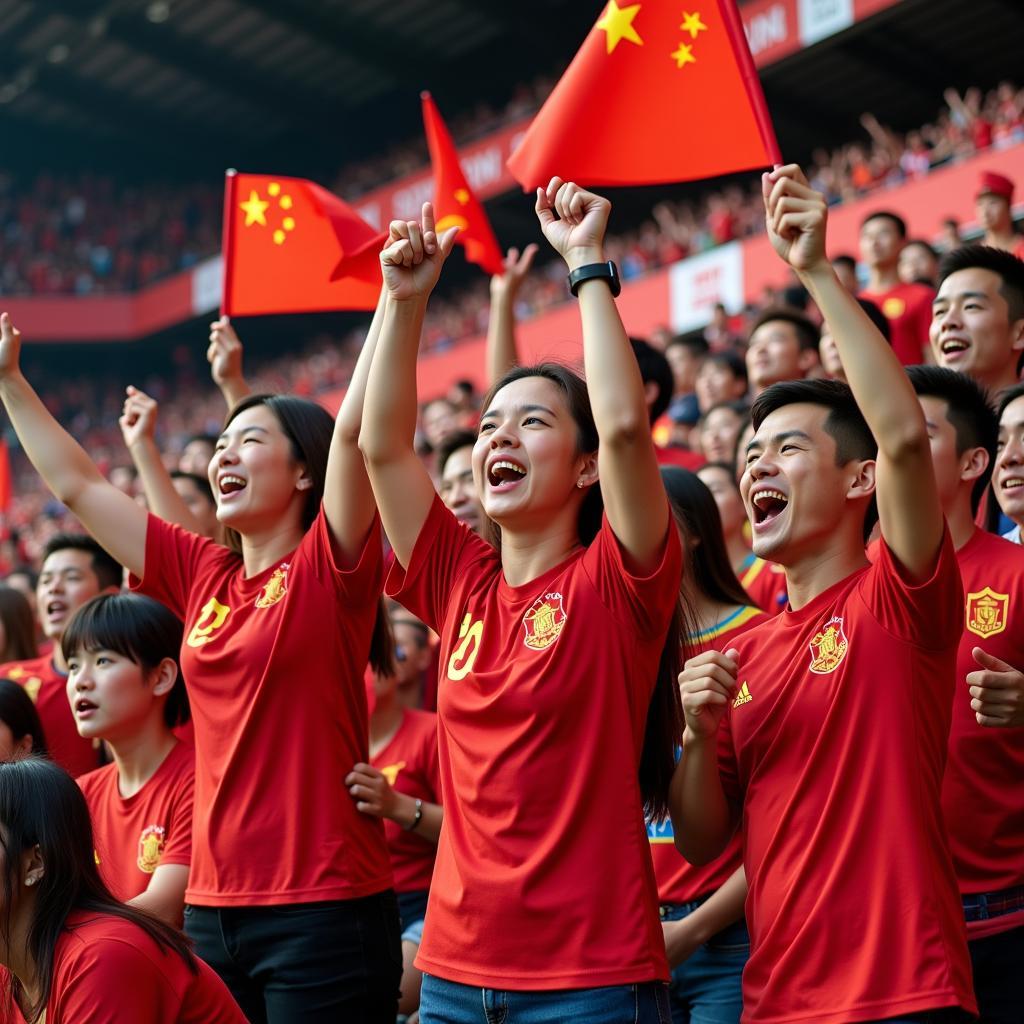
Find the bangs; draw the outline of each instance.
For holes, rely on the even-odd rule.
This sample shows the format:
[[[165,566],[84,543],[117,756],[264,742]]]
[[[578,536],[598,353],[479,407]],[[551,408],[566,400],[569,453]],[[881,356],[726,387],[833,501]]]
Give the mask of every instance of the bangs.
[[[152,668],[167,657],[177,660],[182,636],[181,624],[169,610],[154,600],[137,594],[105,594],[91,599],[74,614],[63,635],[60,645],[66,659],[78,653],[93,653],[103,650],[125,657],[146,668]]]

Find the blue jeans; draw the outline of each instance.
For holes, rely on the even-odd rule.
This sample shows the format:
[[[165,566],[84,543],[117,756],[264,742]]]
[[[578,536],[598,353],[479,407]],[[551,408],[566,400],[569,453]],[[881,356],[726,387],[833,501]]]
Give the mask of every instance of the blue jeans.
[[[742,1011],[742,972],[749,956],[750,942],[745,921],[741,918],[712,937],[673,971],[669,991],[673,1024],[738,1024]],[[681,920],[693,913],[705,900],[701,899],[687,903],[662,906],[662,921]]]
[[[667,987],[663,982],[653,982],[584,989],[549,991],[503,991],[459,984],[424,974],[421,993],[420,1024],[670,1024]]]

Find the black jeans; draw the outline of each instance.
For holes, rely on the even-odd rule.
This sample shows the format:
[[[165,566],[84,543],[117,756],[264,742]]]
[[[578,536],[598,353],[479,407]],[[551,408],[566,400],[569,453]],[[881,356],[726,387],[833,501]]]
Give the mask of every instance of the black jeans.
[[[1024,968],[1024,925],[989,937],[969,941],[968,945],[971,957],[975,989],[979,1007],[980,1021],[984,1024],[1020,1024],[1024,1019],[1024,985],[1020,976]]]
[[[185,909],[185,931],[194,942],[197,954],[221,976],[251,1024],[395,1024],[402,967],[397,903],[393,890],[360,899],[274,906],[213,908],[188,905]]]

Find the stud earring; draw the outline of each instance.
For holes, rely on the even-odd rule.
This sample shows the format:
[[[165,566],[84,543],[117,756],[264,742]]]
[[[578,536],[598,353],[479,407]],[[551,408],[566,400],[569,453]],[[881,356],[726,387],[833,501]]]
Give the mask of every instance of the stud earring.
[[[582,478],[581,478],[577,480],[577,485],[576,485],[578,489],[582,489],[584,486],[584,482]]]

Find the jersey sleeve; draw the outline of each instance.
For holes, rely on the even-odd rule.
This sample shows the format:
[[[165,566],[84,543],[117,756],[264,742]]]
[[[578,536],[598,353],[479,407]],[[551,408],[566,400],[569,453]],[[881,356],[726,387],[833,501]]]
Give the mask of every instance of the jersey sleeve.
[[[129,583],[130,589],[158,600],[181,618],[185,618],[189,592],[202,564],[219,551],[227,554],[227,550],[211,540],[189,532],[150,513],[147,524],[144,575],[141,579],[131,574]]]
[[[316,518],[302,540],[300,549],[309,560],[320,578],[332,580],[341,600],[347,604],[362,606],[379,598],[383,585],[384,552],[379,518],[375,516],[356,561],[350,568],[343,568],[338,562],[334,540],[322,504]]]
[[[682,554],[678,534],[671,516],[657,567],[646,576],[637,576],[630,572],[624,561],[620,544],[607,519],[603,517],[600,530],[584,556],[584,569],[606,608],[627,628],[635,630],[644,637],[663,635],[670,621],[679,596],[682,568]]]
[[[192,823],[194,803],[194,770],[187,770],[179,776],[176,795],[168,828],[169,838],[160,857],[160,865],[172,865],[189,866],[191,861],[192,843]]]
[[[498,562],[497,552],[456,519],[436,494],[431,509],[416,541],[408,567],[403,567],[396,559],[390,570],[385,588],[387,595],[398,601],[436,632],[440,632],[449,598],[457,582],[466,574],[479,575],[481,570],[495,568]]]
[[[924,582],[915,583],[907,579],[904,571],[883,539],[878,546],[877,559],[865,574],[859,585],[861,599],[882,627],[891,634],[907,642],[928,650],[941,650],[957,643],[964,629],[963,592],[959,570],[951,538],[946,528],[931,574]]]

